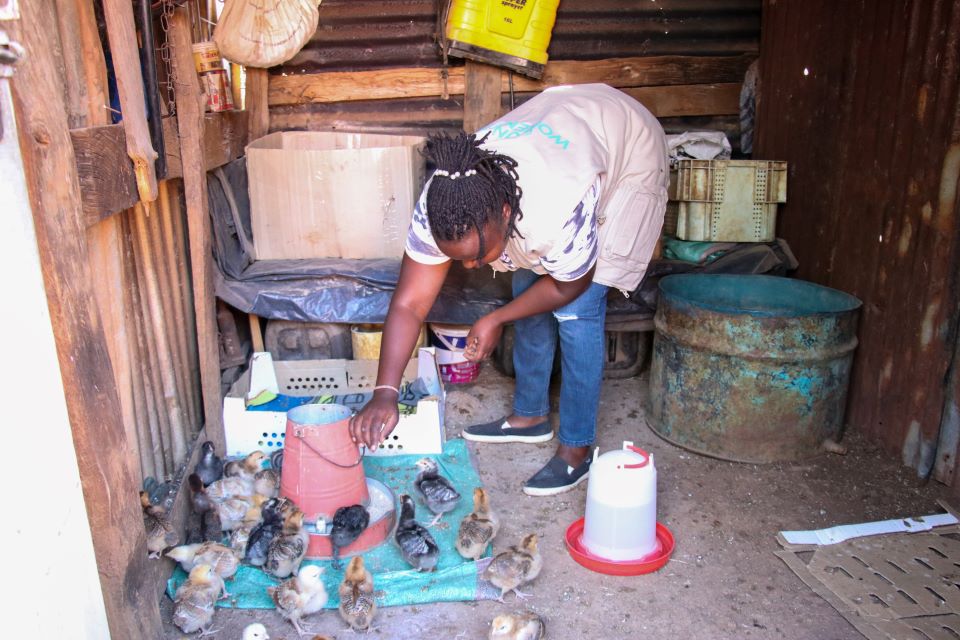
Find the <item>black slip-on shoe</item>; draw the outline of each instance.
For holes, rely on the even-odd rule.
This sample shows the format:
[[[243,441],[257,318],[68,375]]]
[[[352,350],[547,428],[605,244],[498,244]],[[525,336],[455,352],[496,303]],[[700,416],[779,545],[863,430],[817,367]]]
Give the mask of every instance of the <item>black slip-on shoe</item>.
[[[549,496],[569,491],[588,478],[590,465],[593,458],[588,456],[577,468],[569,466],[567,462],[555,455],[544,467],[527,481],[523,487],[523,492],[528,495],[535,496]]]
[[[491,422],[467,427],[461,432],[464,439],[477,442],[498,443],[518,442],[523,443],[536,443],[547,442],[553,438],[553,431],[549,420],[527,428],[515,428],[510,426],[505,418]]]

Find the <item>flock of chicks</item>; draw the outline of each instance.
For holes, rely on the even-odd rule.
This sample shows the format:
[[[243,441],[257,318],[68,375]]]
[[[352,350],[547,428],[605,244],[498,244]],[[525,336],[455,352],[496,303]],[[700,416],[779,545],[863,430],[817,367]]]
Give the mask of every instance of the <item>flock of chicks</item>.
[[[146,492],[141,493],[150,557],[158,558],[163,550],[175,546],[166,555],[177,561],[190,576],[175,592],[173,622],[185,633],[209,634],[216,603],[229,596],[225,581],[235,575],[241,562],[258,567],[283,582],[267,590],[279,613],[303,635],[302,618],[322,610],[329,598],[321,578],[324,569],[316,565],[301,566],[310,539],[304,525],[304,514],[289,498],[279,497],[279,459],[269,468],[261,468],[267,456],[258,450],[240,460],[224,463],[216,454],[211,442],[205,442],[194,474],[189,477],[192,508],[199,518],[201,541],[180,546],[163,508],[152,505]],[[426,527],[415,520],[415,502],[409,494],[400,495],[401,508],[394,538],[406,563],[419,572],[435,571],[441,550],[429,530],[447,513],[456,508],[462,496],[440,472],[434,459],[419,459],[414,488],[435,517]],[[528,596],[518,588],[536,578],[543,567],[536,534],[529,534],[517,545],[495,555],[481,576],[500,589],[499,602],[512,590],[519,599]],[[350,560],[338,590],[340,615],[352,630],[369,631],[376,609],[373,578],[359,555]],[[483,488],[473,489],[474,510],[460,522],[455,548],[463,558],[478,560],[499,531],[499,521]],[[361,504],[337,509],[330,532],[334,567],[340,569],[339,550],[355,541],[369,524],[369,513]],[[492,622],[489,639],[538,640],[545,634],[542,620],[533,613],[498,615]],[[227,533],[230,545],[221,543]]]

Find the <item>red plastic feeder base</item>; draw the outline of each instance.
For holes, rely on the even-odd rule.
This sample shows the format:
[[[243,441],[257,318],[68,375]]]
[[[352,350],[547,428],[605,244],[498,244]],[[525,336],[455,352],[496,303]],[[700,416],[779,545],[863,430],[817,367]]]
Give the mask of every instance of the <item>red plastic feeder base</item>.
[[[672,533],[664,526],[659,523],[656,524],[656,535],[658,546],[653,552],[637,560],[617,561],[611,560],[594,555],[582,545],[582,537],[584,526],[584,518],[580,518],[568,527],[565,538],[567,547],[570,554],[576,562],[590,570],[608,575],[625,576],[640,575],[657,571],[666,564],[674,550],[675,542]]]
[[[361,554],[383,543],[392,534],[396,521],[396,513],[393,493],[385,484],[370,478],[366,478],[367,486],[370,496],[370,502],[368,506],[371,516],[370,524],[352,544],[340,550],[340,558]],[[309,541],[306,557],[312,559],[331,559],[333,551],[329,535],[314,533],[312,525],[308,525]]]

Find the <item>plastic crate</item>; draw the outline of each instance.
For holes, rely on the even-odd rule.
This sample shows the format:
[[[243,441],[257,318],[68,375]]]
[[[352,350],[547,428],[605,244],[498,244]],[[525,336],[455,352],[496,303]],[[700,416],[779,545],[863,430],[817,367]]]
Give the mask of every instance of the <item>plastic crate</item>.
[[[377,451],[368,451],[365,455],[440,454],[445,440],[444,423],[445,391],[439,372],[434,348],[421,348],[416,358],[409,362],[403,374],[403,382],[423,378],[432,395],[420,400],[415,414],[401,416],[399,424]],[[295,396],[338,395],[368,391],[376,384],[378,360],[305,360],[301,361],[273,361],[266,374],[280,393]],[[241,456],[258,449],[268,454],[283,447],[287,419],[286,412],[270,411],[247,411],[245,399],[251,388],[251,372],[247,371],[232,387],[222,403],[227,456]],[[271,386],[254,383],[257,388]]]
[[[679,206],[675,233],[679,239],[691,241],[754,242],[774,241],[777,204],[786,201],[787,162],[781,161],[745,160],[680,160],[678,169],[676,195]]]

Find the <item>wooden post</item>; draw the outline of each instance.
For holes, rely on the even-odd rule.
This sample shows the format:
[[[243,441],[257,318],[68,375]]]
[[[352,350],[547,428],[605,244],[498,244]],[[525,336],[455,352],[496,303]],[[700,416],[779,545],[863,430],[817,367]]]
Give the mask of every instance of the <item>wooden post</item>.
[[[500,68],[473,61],[468,59],[465,66],[464,129],[467,133],[472,133],[501,116],[501,76],[502,72]]]
[[[266,134],[269,130],[268,87],[269,75],[266,69],[249,67],[246,70],[246,83],[245,108],[248,112],[249,139],[252,141]]]
[[[68,129],[63,85],[58,83],[59,49],[49,45],[58,38],[54,4],[45,2],[20,2],[21,20],[10,25],[11,38],[21,43],[27,51],[12,81],[22,150],[44,280],[82,484],[111,635],[116,638],[164,637],[156,594],[140,580],[149,572],[142,516],[137,494],[140,484],[134,450],[126,438],[112,368],[97,306],[91,303],[95,295],[88,260],[75,158]]]
[[[154,163],[158,155],[153,148],[146,119],[142,77],[132,5],[129,0],[103,0],[103,6],[110,43],[114,71],[122,110],[127,152],[134,164],[139,196],[142,202],[153,202],[157,197],[157,181]]]
[[[172,45],[172,64],[174,73],[177,117],[185,192],[198,347],[206,435],[220,451],[225,450],[220,383],[219,350],[213,282],[212,246],[203,151],[203,135],[205,102],[194,67],[189,17],[185,6],[175,10],[169,33]]]

